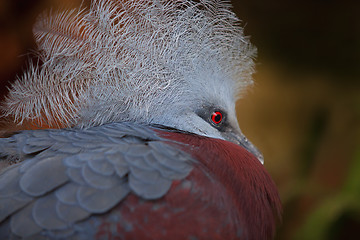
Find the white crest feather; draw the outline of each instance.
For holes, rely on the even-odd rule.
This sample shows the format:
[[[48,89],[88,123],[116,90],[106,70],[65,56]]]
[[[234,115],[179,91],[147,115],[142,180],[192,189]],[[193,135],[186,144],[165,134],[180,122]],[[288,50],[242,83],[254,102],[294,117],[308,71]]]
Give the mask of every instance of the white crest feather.
[[[252,58],[256,52],[244,35],[238,19],[231,10],[231,6],[227,1],[213,0],[200,0],[196,1],[184,0],[101,0],[93,2],[89,10],[75,10],[63,13],[53,13],[41,15],[34,29],[34,33],[43,63],[39,66],[34,65],[20,78],[13,85],[3,107],[6,115],[13,116],[19,124],[25,120],[38,120],[50,123],[60,121],[66,126],[88,126],[117,121],[131,121],[156,123],[157,119],[173,108],[181,105],[185,106],[195,100],[201,98],[201,92],[216,91],[219,85],[226,85],[231,96],[235,97],[240,90],[250,83],[254,64]]]

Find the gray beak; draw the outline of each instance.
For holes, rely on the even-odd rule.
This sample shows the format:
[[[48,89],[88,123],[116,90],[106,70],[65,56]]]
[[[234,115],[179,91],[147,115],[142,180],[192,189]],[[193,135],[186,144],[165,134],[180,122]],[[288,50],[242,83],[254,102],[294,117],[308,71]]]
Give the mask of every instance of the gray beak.
[[[245,135],[240,132],[238,133],[236,133],[232,131],[226,131],[228,132],[223,132],[222,135],[224,138],[225,139],[239,145],[243,147],[251,153],[263,164],[264,164],[264,159],[262,154],[245,136]]]

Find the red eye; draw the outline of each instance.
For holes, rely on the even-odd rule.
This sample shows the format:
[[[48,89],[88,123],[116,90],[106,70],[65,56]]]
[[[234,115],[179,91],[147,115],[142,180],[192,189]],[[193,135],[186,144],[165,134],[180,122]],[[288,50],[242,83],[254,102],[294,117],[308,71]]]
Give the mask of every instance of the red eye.
[[[213,123],[217,124],[221,123],[221,122],[223,118],[223,116],[221,112],[217,111],[216,111],[212,113],[211,119],[213,122]]]

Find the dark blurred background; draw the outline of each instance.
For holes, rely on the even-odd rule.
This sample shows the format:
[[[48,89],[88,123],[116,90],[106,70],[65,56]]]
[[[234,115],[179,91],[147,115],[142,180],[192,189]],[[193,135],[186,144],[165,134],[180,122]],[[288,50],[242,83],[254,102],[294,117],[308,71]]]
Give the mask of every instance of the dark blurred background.
[[[265,156],[265,164],[278,186],[284,206],[283,222],[277,234],[277,239],[317,239],[358,239],[360,224],[360,12],[360,1],[342,0],[304,0],[300,1],[280,0],[267,1],[253,0],[232,0],[236,13],[242,19],[246,34],[251,36],[252,41],[258,48],[257,72],[254,76],[256,83],[238,103],[238,113],[239,121],[244,133],[258,146]],[[0,97],[4,95],[9,82],[13,81],[26,67],[26,62],[35,46],[31,31],[37,15],[45,9],[62,7],[67,8],[78,5],[82,0],[0,0]]]
[[[278,232],[277,239],[319,240],[324,239],[359,239],[360,219],[360,12],[360,1],[341,0],[304,0],[300,1],[280,0],[269,1],[251,0],[233,0],[236,12],[244,22],[246,34],[251,35],[252,42],[258,47],[258,72],[255,76],[256,84],[238,105],[238,112],[240,124],[243,130],[263,152],[265,159],[265,165],[278,185],[284,207],[283,223]]]

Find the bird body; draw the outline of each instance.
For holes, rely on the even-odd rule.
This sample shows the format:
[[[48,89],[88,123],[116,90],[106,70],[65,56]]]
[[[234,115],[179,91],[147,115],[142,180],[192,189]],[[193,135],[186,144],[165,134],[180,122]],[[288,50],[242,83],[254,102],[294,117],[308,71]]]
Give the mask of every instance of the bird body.
[[[101,0],[92,2],[90,9],[42,15],[34,28],[42,64],[31,67],[12,87],[3,105],[4,115],[12,117],[17,124],[24,125],[28,122],[59,129],[26,130],[10,134],[5,138],[0,138],[0,161],[9,165],[0,171],[0,239],[243,239],[272,239],[281,210],[281,205],[275,185],[263,166],[263,156],[242,133],[236,120],[235,105],[238,92],[251,82],[254,50],[242,30],[227,1],[213,0],[190,1],[138,0]]]
[[[36,236],[40,240],[42,235],[55,237],[71,237],[75,239],[161,239],[186,239],[191,236],[201,239],[269,239],[273,234],[276,222],[267,220],[277,218],[279,203],[274,184],[259,161],[250,153],[242,147],[230,142],[167,129],[123,123],[114,123],[82,130],[43,130],[25,131],[10,138],[1,139],[1,153],[9,155],[15,151],[23,164],[15,164],[1,174],[0,202],[2,207],[0,213],[0,220],[8,219],[2,224],[10,233],[6,238],[15,234],[22,237]]]

